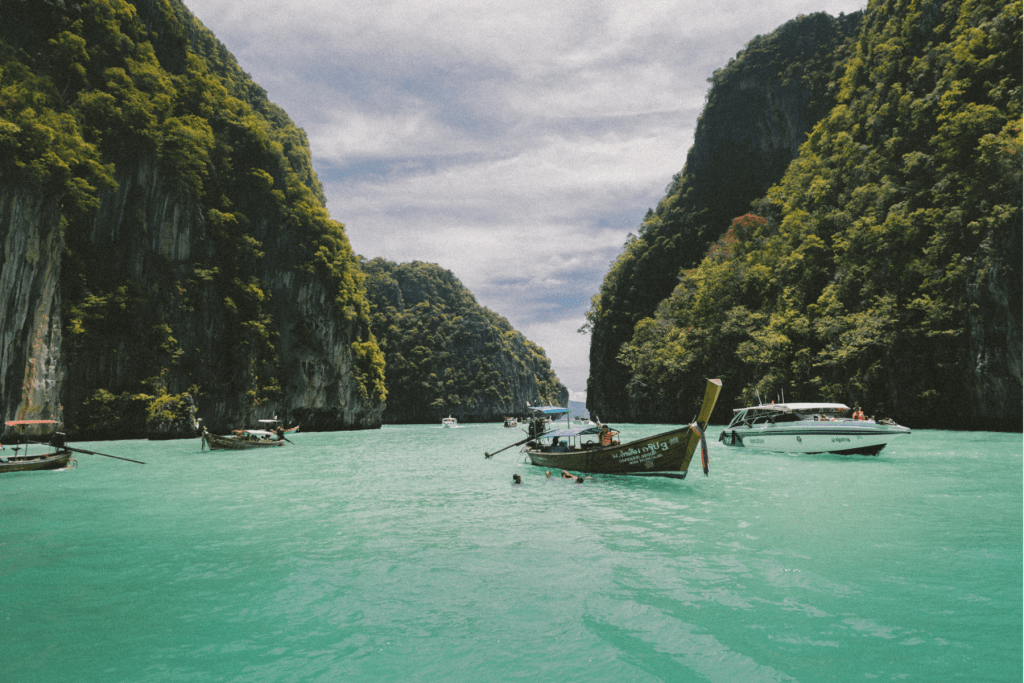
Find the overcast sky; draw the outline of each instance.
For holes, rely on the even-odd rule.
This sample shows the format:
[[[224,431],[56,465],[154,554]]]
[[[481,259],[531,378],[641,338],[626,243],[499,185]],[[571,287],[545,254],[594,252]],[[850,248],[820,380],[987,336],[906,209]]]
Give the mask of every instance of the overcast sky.
[[[589,336],[578,334],[590,301],[630,232],[636,232],[647,209],[655,206],[684,162],[712,75],[755,36],[768,33],[799,14],[853,12],[864,7],[866,0],[779,0],[763,5],[752,0],[650,0],[642,1],[470,0],[184,0],[185,4],[224,43],[248,72],[309,136],[315,168],[325,189],[332,218],[342,222],[357,254],[400,262],[418,260],[437,263],[453,272],[478,298],[547,352],[560,379],[580,401],[588,373]]]

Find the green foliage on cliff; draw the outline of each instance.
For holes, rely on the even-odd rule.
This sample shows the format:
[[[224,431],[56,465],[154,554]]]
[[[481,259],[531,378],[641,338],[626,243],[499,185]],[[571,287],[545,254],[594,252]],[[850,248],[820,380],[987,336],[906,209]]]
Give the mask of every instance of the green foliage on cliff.
[[[450,414],[464,421],[497,420],[504,416],[524,413],[526,404],[555,403],[565,405],[569,392],[557,379],[543,350],[519,334],[505,318],[482,306],[452,273],[435,264],[417,262],[397,264],[378,258],[362,263],[367,279],[367,291],[373,312],[373,330],[386,357],[388,398],[385,422],[435,422]]]
[[[728,226],[731,219],[746,212],[751,204],[782,176],[810,128],[831,110],[837,66],[847,54],[860,14],[835,19],[823,13],[796,18],[770,35],[755,37],[737,57],[713,75],[704,110],[697,123],[694,142],[682,171],[676,175],[656,209],[648,212],[637,235],[631,235],[592,301],[587,327],[592,331],[588,388],[588,408],[610,418],[640,420],[644,416],[630,405],[626,388],[633,379],[627,367],[616,361],[622,345],[632,339],[635,323],[654,312],[659,302],[673,292],[680,269],[696,266],[709,246]],[[703,388],[703,379],[693,386]]]
[[[649,318],[642,320],[618,357],[629,371],[633,404],[656,410],[677,400],[675,388],[707,376],[723,377],[725,405],[754,400],[754,390],[774,398],[781,391],[794,400],[826,399],[859,404],[872,413],[887,414],[916,425],[1019,428],[1021,325],[1021,2],[876,2],[868,6],[855,49],[845,64],[836,107],[818,124],[781,181],[757,204],[757,215],[742,216]]]
[[[253,404],[280,397],[285,380],[278,351],[279,317],[267,279],[274,262],[292,264],[299,275],[324,283],[334,300],[334,310],[352,339],[353,375],[365,402],[379,404],[384,400],[383,358],[372,336],[362,275],[341,224],[330,219],[312,166],[307,138],[239,67],[232,56],[177,0],[85,0],[67,3],[0,1],[0,182],[28,187],[61,202],[67,253],[62,266],[62,291],[71,383],[79,399],[101,390],[135,396],[144,382],[174,366],[171,391],[178,392],[193,384],[216,401],[244,395]],[[109,206],[119,183],[135,183],[138,169],[149,169],[163,180],[169,199],[198,214],[190,252],[194,263],[189,273],[180,273],[171,262],[151,254],[139,265],[143,216],[124,218],[113,208],[100,216],[104,200]],[[172,351],[156,337],[195,338],[184,327],[193,323],[209,325],[211,317],[225,328],[216,348],[188,347]],[[128,366],[122,387],[104,385],[113,364]],[[147,288],[137,286],[140,267],[159,285]],[[113,228],[123,231],[100,239],[96,235]],[[82,413],[76,419],[84,426],[93,417]]]

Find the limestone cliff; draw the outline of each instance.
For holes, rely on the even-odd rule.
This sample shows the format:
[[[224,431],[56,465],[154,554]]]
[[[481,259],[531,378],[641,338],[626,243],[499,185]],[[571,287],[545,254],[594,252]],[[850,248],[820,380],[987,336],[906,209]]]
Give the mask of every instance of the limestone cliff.
[[[0,185],[0,308],[4,313],[0,326],[0,399],[4,408],[4,419],[49,419],[60,416],[60,393],[63,386],[63,372],[58,275],[62,242],[60,231],[60,208],[56,201],[35,194]]]
[[[680,270],[697,266],[711,243],[727,230],[732,219],[747,212],[753,202],[781,178],[814,124],[832,108],[838,67],[858,26],[860,13],[835,18],[819,12],[789,21],[770,35],[754,37],[734,59],[713,74],[704,109],[697,122],[693,146],[656,209],[647,213],[638,235],[632,235],[593,300],[588,317],[591,339],[587,408],[608,419],[636,421],[655,419],[649,408],[636,406],[629,398],[630,372],[619,358],[623,345],[632,339],[636,323],[650,315],[678,284]]]
[[[673,242],[687,222],[678,220],[708,183],[729,190],[729,171],[682,178],[612,270],[591,313],[594,330],[591,368],[604,372],[617,363],[619,377],[589,395],[591,409],[620,404],[627,415],[656,420],[686,407],[679,387],[694,387],[707,376],[722,378],[725,388],[720,405],[747,405],[761,396],[844,402],[917,428],[1020,430],[1022,409],[1021,272],[1022,39],[1020,1],[939,0],[931,3],[871,1],[862,16],[854,40],[815,67],[797,50],[750,50],[717,75],[702,120],[745,121],[733,137],[755,160],[778,145],[763,122],[795,120],[780,98],[762,97],[753,110],[715,110],[728,83],[755,93],[782,92],[766,78],[762,84],[743,77],[743,71],[782,56],[767,72],[779,74],[776,86],[814,84],[815,74],[834,73],[828,94],[835,104],[815,123],[783,175],[694,262],[672,261]],[[637,264],[667,264],[657,272],[676,276],[675,288],[641,319],[628,319],[615,329],[613,314],[625,312],[643,280],[631,269]],[[737,162],[728,137],[720,136],[710,148]],[[690,227],[708,224],[693,218]]]
[[[59,418],[76,437],[192,436],[198,416],[213,432],[252,424],[256,418],[277,416],[311,431],[379,427],[384,404],[383,357],[371,332],[362,274],[341,225],[328,217],[305,136],[242,70],[220,43],[176,0],[43,0],[33,3],[0,0],[0,298],[6,314],[0,330],[0,395],[4,417]]]
[[[463,422],[497,422],[508,416],[526,415],[526,405],[556,404],[566,406],[569,391],[558,381],[543,350],[516,332],[505,318],[478,304],[475,298],[452,273],[435,264],[416,262],[397,264],[378,258],[363,263],[373,313],[374,331],[386,355],[388,400],[384,421],[390,423],[437,423],[448,414]]]

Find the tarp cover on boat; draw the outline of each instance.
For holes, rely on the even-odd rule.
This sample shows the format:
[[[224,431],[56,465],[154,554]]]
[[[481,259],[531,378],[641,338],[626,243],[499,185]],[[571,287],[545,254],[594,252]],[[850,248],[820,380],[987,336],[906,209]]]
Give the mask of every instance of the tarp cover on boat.
[[[569,412],[570,409],[556,406],[539,406],[535,407],[531,406],[527,406],[528,409],[537,412],[543,413],[547,415],[560,414],[564,414]]]
[[[541,438],[553,438],[558,437],[562,438],[573,437],[581,435],[598,434],[600,433],[600,428],[593,426],[586,427],[582,427],[565,429],[544,433]]]

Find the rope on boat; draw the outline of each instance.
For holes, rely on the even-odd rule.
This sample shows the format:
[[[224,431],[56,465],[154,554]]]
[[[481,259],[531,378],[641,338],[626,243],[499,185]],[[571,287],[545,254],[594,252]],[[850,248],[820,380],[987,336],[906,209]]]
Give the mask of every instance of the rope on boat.
[[[709,464],[708,449],[704,431],[695,421],[689,425],[692,430],[699,435],[700,439],[702,464],[705,476],[708,476],[709,470]]]

